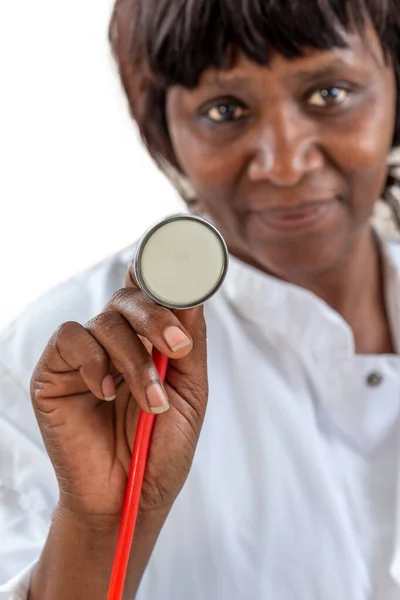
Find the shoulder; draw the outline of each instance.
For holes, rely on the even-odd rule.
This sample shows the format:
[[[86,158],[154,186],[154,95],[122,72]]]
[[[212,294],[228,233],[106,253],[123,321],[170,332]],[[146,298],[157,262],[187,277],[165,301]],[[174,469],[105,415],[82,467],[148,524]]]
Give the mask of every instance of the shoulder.
[[[32,372],[49,339],[58,326],[67,321],[73,320],[83,324],[102,310],[112,294],[124,285],[126,269],[133,256],[134,250],[133,246],[111,256],[94,266],[76,275],[48,292],[30,305],[20,317],[5,328],[0,334],[0,369],[5,372],[17,382],[19,386],[27,390]]]

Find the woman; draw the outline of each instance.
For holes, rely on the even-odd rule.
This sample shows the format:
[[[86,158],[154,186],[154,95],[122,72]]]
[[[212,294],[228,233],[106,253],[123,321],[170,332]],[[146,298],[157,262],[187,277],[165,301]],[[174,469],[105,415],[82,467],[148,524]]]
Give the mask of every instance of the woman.
[[[213,221],[225,237],[232,257],[228,278],[221,291],[203,308],[173,313],[148,301],[136,286],[131,267],[131,248],[53,291],[2,336],[1,441],[3,494],[2,579],[28,568],[1,588],[0,598],[75,600],[106,597],[139,406],[157,416],[126,588],[126,598],[144,600],[262,600],[390,600],[400,598],[399,410],[400,406],[400,247],[377,236],[369,223],[378,199],[383,195],[398,218],[387,157],[400,140],[399,100],[400,4],[378,0],[316,0],[283,2],[258,0],[118,0],[113,17],[110,36],[133,116],[153,157],[183,188],[191,207]],[[163,388],[147,349],[148,341],[172,359]],[[26,389],[29,378],[32,402],[46,452],[29,411]]]

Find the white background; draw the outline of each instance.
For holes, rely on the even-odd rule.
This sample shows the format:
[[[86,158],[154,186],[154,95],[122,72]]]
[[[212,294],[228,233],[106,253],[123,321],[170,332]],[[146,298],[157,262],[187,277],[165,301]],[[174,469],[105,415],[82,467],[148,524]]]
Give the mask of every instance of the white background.
[[[182,205],[172,188],[146,155],[130,118],[108,46],[107,29],[113,0],[71,0],[60,2],[53,0],[1,0],[0,8],[0,329],[18,314],[28,303],[54,285],[115,251],[132,243],[152,222],[165,215],[182,210]]]

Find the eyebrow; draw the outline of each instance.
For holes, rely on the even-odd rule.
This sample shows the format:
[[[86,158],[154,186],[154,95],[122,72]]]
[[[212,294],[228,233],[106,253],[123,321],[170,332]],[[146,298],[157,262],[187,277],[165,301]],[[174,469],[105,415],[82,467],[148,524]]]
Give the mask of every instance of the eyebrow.
[[[316,68],[309,69],[305,68],[287,76],[286,80],[289,82],[300,83],[314,82],[319,79],[325,79],[338,76],[341,71],[348,70],[361,74],[365,72],[365,68],[360,63],[356,64],[351,64],[343,58],[338,57],[326,64],[322,64]],[[204,85],[208,87],[218,86],[220,88],[225,88],[229,89],[236,88],[241,88],[248,85],[249,78],[245,76],[218,72],[204,79]]]
[[[338,76],[339,72],[343,72],[345,70],[355,72],[359,74],[365,73],[365,67],[361,64],[351,64],[347,61],[341,58],[338,58],[333,61],[328,63],[325,65],[321,65],[314,69],[304,69],[296,72],[288,77],[287,79],[295,82],[303,83],[316,80]]]

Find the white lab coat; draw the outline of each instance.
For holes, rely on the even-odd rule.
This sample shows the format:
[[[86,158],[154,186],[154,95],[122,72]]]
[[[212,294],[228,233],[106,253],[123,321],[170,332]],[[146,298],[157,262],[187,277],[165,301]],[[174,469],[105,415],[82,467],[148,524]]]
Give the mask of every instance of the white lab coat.
[[[312,293],[264,274],[232,258],[228,276],[222,290],[207,303],[210,397],[208,410],[190,476],[162,531],[138,592],[137,600],[400,600],[400,458],[399,454],[400,356],[356,356],[352,331],[339,315]],[[23,316],[7,328],[0,339],[0,600],[26,600],[32,567],[41,552],[57,497],[56,481],[35,421],[29,398],[29,382],[33,368],[53,331],[66,319],[84,323],[101,311],[113,292],[123,286],[127,265],[134,252],[129,248],[53,290],[29,308]],[[384,243],[386,296],[395,344],[400,349],[400,245]]]

